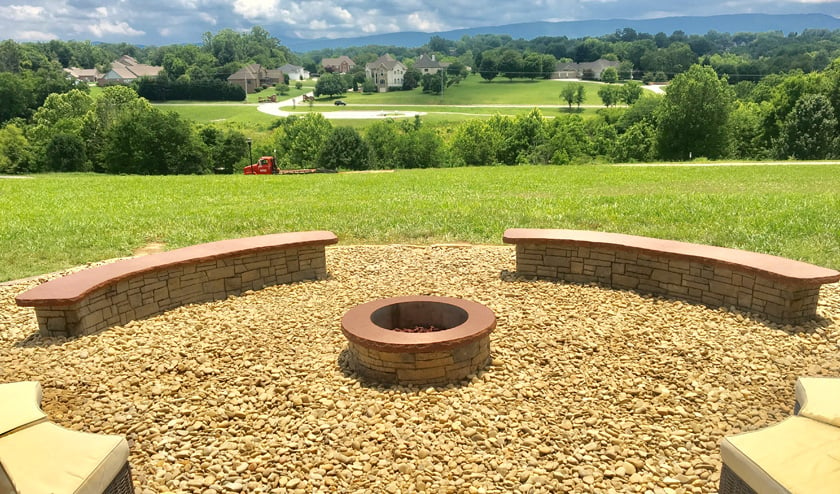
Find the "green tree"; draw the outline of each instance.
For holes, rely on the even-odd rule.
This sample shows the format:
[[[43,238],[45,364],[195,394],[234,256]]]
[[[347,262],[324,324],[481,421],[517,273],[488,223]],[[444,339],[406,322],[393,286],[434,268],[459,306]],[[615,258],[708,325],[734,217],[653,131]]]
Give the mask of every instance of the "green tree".
[[[642,84],[637,81],[628,81],[622,86],[619,99],[628,105],[632,105],[638,101],[641,97],[643,92]]]
[[[707,66],[694,65],[686,72],[674,78],[659,109],[658,122],[658,149],[663,158],[683,160],[698,156],[716,158],[724,155],[727,149],[727,124],[732,108],[732,92],[725,79],[720,79],[711,67]]]
[[[193,132],[189,122],[182,119],[176,112],[165,112],[153,107],[138,107],[121,118],[106,130],[102,153],[104,163],[110,173],[121,173],[147,175],[190,174],[208,173],[211,168],[203,147]]]
[[[412,90],[418,87],[422,78],[422,74],[416,69],[410,68],[405,73],[403,76],[402,90]]]
[[[498,76],[499,72],[498,66],[496,60],[488,56],[484,56],[479,67],[479,72],[482,78],[490,82],[496,77]]]
[[[521,53],[518,50],[508,49],[503,51],[498,61],[498,69],[501,74],[510,80],[523,77],[523,61]]]
[[[635,123],[625,132],[619,136],[615,145],[612,149],[610,157],[613,162],[623,163],[640,162],[648,162],[655,159],[656,145],[656,130],[650,122],[644,120]]]
[[[585,100],[585,86],[582,84],[578,84],[576,87],[575,98],[575,102],[579,110],[581,105]]]
[[[498,145],[504,137],[496,132],[488,123],[481,119],[471,119],[460,124],[455,130],[451,146],[453,158],[457,163],[469,166],[479,166],[495,164],[498,151]]]
[[[377,90],[374,80],[370,78],[366,78],[362,86],[362,91],[367,94],[375,93]],[[403,87],[405,90],[405,79]]]
[[[802,159],[825,159],[837,157],[838,153],[838,145],[837,128],[838,122],[830,101],[827,97],[821,94],[807,94],[798,100],[793,109],[786,117],[775,145],[777,157],[783,159],[787,158]]]
[[[613,67],[607,67],[602,71],[601,76],[601,81],[610,84],[618,82],[619,78],[618,71]]]
[[[371,169],[391,169],[395,167],[397,162],[398,148],[398,131],[396,122],[390,119],[375,122],[367,128],[364,138],[369,154],[369,164]]]
[[[608,107],[615,105],[620,100],[620,96],[621,92],[620,88],[609,85],[604,85],[598,89],[598,95],[601,99],[605,106]]]
[[[59,133],[53,135],[47,144],[44,152],[46,160],[46,165],[44,169],[54,171],[66,172],[83,171],[89,171],[90,167],[88,161],[84,142],[78,134],[71,134]]]
[[[320,166],[330,169],[364,170],[368,168],[368,153],[366,145],[363,139],[355,129],[351,127],[336,127],[332,131],[324,143],[319,158]]]
[[[322,95],[337,96],[345,93],[347,88],[345,85],[343,80],[340,75],[328,73],[324,73],[317,81],[314,91],[314,96],[318,97]]]
[[[566,84],[561,91],[560,97],[568,103],[569,110],[571,110],[573,102],[574,104],[576,100],[577,89],[576,85],[570,84]]]
[[[10,123],[0,127],[0,173],[9,174],[17,174],[32,171],[32,155],[29,143],[22,129],[14,124]]]
[[[308,113],[303,118],[289,117],[283,119],[281,126],[275,129],[275,141],[276,147],[279,151],[278,161],[282,168],[315,168],[319,166],[319,156],[324,144],[332,131],[332,125],[321,113]]]

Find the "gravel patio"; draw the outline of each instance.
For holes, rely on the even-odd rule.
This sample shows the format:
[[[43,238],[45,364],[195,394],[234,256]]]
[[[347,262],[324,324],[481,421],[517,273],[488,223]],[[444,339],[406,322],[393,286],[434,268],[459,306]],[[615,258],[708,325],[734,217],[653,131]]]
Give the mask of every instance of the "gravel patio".
[[[130,461],[138,493],[191,492],[210,494],[225,492],[599,492],[716,493],[721,464],[717,444],[726,435],[764,427],[792,414],[795,378],[805,375],[840,375],[840,284],[824,285],[819,310],[821,319],[796,328],[775,326],[738,313],[594,286],[528,281],[516,278],[513,246],[425,246],[388,245],[327,247],[328,280],[277,286],[214,303],[182,307],[155,317],[72,340],[40,338],[33,309],[14,306],[14,297],[49,276],[0,286],[0,382],[38,380],[44,388],[44,409],[52,421],[72,429],[126,435],[131,448]],[[459,386],[424,389],[367,385],[348,372],[339,320],[352,307],[370,300],[405,295],[438,295],[470,299],[492,308],[499,322],[491,338],[492,364],[475,378]]]

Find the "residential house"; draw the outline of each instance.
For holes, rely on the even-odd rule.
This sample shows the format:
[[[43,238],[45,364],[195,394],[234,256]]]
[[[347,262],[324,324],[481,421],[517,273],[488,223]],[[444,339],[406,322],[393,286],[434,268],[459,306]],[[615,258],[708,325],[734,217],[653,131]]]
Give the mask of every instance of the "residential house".
[[[422,54],[416,61],[413,67],[422,74],[436,74],[442,70],[446,69],[449,65],[448,63],[437,61],[434,54],[430,55]]]
[[[254,93],[256,89],[275,85],[284,81],[284,74],[282,70],[278,69],[266,69],[259,64],[253,63],[242,68],[228,77],[227,81],[232,84],[242,87],[246,93]]]
[[[85,69],[73,67],[63,69],[67,73],[69,77],[81,82],[95,83],[104,75],[95,68],[91,69]]]
[[[350,72],[357,65],[348,57],[344,55],[337,58],[325,58],[321,60],[321,64],[325,71],[342,74]]]
[[[125,55],[119,59],[111,63],[111,70],[98,80],[99,85],[115,84],[114,83],[122,84],[129,83],[141,77],[157,77],[164,67],[159,66],[153,66],[140,63],[131,56]]]
[[[305,80],[310,78],[310,73],[302,67],[290,64],[286,64],[279,68],[278,70],[282,71],[283,74],[288,76],[291,84],[295,81]]]
[[[366,64],[365,69],[366,77],[374,81],[379,92],[385,92],[392,88],[401,88],[403,83],[404,76],[407,69],[405,65],[386,54],[378,58],[376,61]]]
[[[603,70],[609,67],[613,67],[618,70],[620,63],[616,61],[611,61],[604,59],[600,59],[593,62],[576,63],[572,62],[561,62],[557,64],[556,70],[552,75],[551,79],[582,79],[586,78],[587,73],[591,71],[591,79],[600,80]]]

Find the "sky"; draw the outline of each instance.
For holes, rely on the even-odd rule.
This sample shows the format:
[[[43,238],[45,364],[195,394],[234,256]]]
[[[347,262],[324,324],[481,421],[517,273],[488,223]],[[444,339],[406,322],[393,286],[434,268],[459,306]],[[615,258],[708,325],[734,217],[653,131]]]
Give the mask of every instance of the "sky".
[[[798,13],[820,13],[840,17],[840,0],[605,0],[397,0],[321,0],[307,1],[261,0],[0,0],[0,39],[13,39],[19,42],[58,40],[118,42],[159,46],[180,43],[200,43],[204,32],[216,33],[225,28],[246,31],[260,25],[281,41],[285,38],[343,38],[404,31],[439,32],[462,28],[491,26],[534,21],[560,21],[606,19],[644,19],[675,16],[696,16],[743,13],[787,14]]]

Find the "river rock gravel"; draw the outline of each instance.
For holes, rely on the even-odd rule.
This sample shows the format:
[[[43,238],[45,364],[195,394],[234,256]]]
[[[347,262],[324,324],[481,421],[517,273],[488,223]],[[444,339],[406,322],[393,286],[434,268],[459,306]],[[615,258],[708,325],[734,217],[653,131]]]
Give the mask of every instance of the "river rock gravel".
[[[155,317],[74,339],[40,338],[33,309],[14,306],[14,295],[56,274],[0,286],[0,382],[38,380],[44,388],[43,408],[53,421],[71,429],[126,435],[130,445],[130,461],[137,493],[428,492],[587,492],[716,493],[721,466],[718,445],[723,436],[762,428],[792,414],[794,380],[801,375],[840,375],[840,283],[823,287],[819,320],[794,328],[777,326],[750,315],[595,286],[522,280],[515,275],[514,249],[509,246],[391,246],[336,246],[327,249],[328,280],[271,287],[218,302],[182,307]],[[408,295],[439,295],[470,299],[491,307],[499,321],[491,338],[492,364],[464,384],[435,388],[383,387],[358,381],[346,365],[346,342],[338,324],[345,311],[369,300]]]

